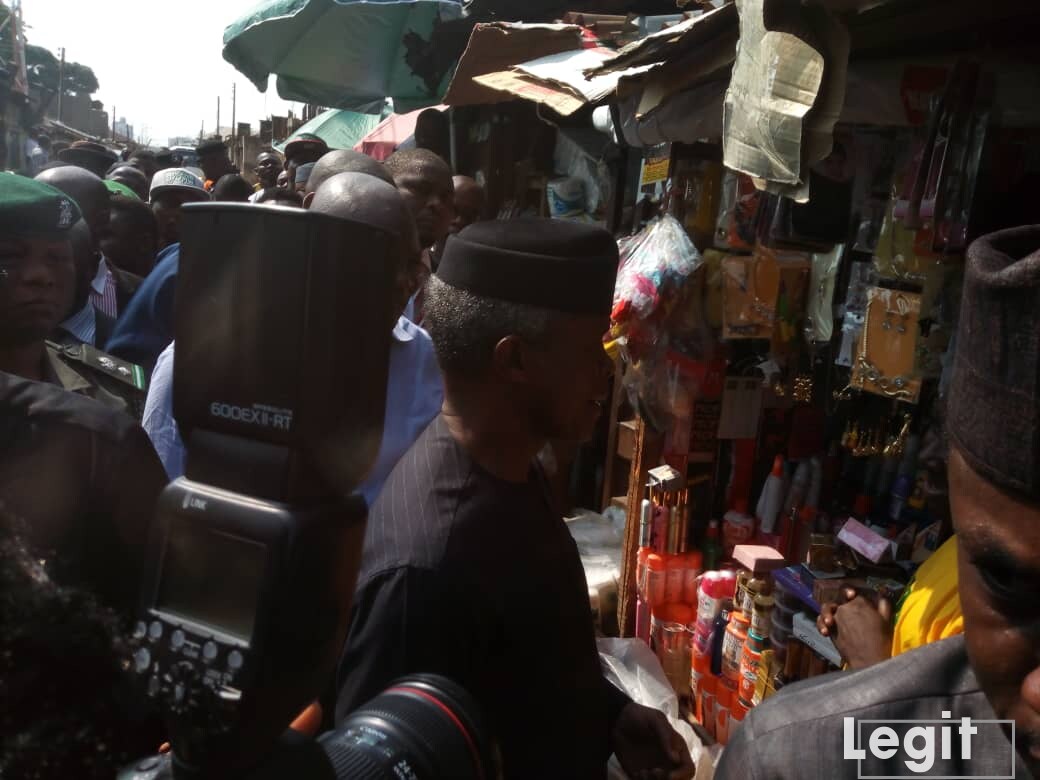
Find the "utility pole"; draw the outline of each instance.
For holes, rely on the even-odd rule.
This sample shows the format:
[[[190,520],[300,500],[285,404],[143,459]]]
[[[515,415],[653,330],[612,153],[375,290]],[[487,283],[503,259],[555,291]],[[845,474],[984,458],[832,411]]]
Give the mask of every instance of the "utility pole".
[[[220,97],[218,94],[217,99],[217,103],[216,124],[215,135],[219,137],[220,135]]]
[[[113,104],[112,109],[112,139],[115,140],[116,138],[116,106],[117,105]]]
[[[204,121],[203,119],[200,128],[199,139],[199,143],[200,145],[202,141],[204,136]]]
[[[63,121],[63,104],[64,84],[65,52],[65,48],[61,46],[60,51],[58,95],[58,103],[57,110],[59,123]]]
[[[233,137],[237,137],[236,112],[236,89],[237,85],[233,82],[232,87],[232,120],[231,118],[232,133]]]

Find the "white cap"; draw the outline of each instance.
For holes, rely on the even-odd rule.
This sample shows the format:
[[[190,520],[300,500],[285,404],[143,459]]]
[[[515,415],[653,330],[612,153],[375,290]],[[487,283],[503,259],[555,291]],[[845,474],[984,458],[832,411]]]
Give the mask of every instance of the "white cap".
[[[210,195],[205,189],[203,181],[189,170],[182,168],[166,168],[155,173],[150,189],[150,198],[154,199],[155,195],[164,191],[175,190],[191,194],[198,200],[210,200]]]

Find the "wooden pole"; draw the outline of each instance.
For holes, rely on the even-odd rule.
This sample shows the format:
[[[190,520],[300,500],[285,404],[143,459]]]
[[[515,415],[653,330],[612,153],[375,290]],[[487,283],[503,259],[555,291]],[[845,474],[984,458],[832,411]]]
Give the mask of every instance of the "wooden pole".
[[[637,590],[636,579],[636,565],[639,542],[640,508],[644,493],[649,470],[659,465],[663,449],[664,437],[648,428],[641,418],[637,422],[634,451],[630,474],[627,498],[626,523],[623,546],[621,580],[619,584],[618,624],[622,637],[632,637],[635,629],[635,611]]]

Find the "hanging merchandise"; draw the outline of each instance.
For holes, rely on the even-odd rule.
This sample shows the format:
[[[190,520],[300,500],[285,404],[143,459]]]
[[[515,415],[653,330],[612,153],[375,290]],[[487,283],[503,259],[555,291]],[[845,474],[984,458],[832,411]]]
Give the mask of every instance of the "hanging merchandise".
[[[669,419],[679,415],[688,421],[693,398],[685,389],[678,394],[677,374],[686,363],[682,359],[668,360],[669,349],[676,348],[684,358],[696,360],[710,359],[711,338],[704,325],[699,306],[690,301],[692,276],[702,264],[702,258],[679,222],[667,214],[655,220],[639,233],[618,243],[621,257],[614,296],[611,337],[629,366],[625,374],[625,385],[633,404],[655,429],[663,430]]]
[[[771,339],[776,325],[776,308],[780,285],[780,270],[775,253],[757,244],[753,256],[731,256],[722,261],[724,288],[723,339]]]
[[[838,244],[829,252],[813,254],[811,262],[812,267],[808,295],[808,302],[806,307],[805,332],[809,344],[830,342],[833,334],[834,322],[833,303],[835,286],[842,256],[844,252],[844,245]]]
[[[857,349],[851,384],[856,387],[884,397],[916,403],[921,389],[921,378],[917,370],[916,357],[921,298],[917,294],[874,287],[870,288],[864,326]]]
[[[715,247],[724,250],[740,252],[749,252],[753,250],[756,240],[756,230],[759,205],[763,195],[756,189],[750,176],[727,171],[724,175],[722,181],[720,203],[715,235]]]

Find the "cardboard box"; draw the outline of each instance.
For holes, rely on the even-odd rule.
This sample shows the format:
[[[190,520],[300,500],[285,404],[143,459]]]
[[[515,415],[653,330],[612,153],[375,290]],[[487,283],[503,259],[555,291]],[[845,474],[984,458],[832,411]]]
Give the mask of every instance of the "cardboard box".
[[[572,24],[529,24],[493,23],[475,25],[466,49],[461,57],[443,102],[451,106],[497,103],[512,99],[500,90],[474,82],[475,77],[506,70],[521,62],[561,52],[580,49],[582,45],[580,26]]]

